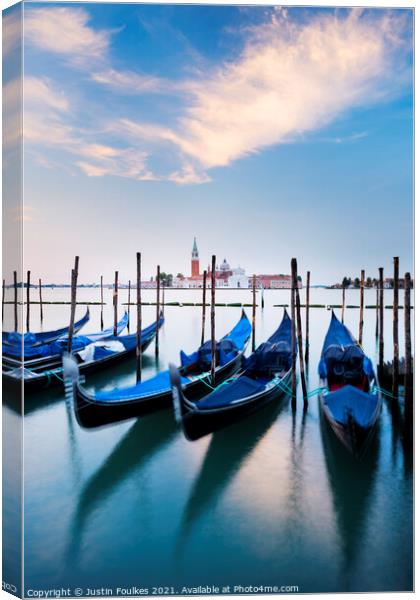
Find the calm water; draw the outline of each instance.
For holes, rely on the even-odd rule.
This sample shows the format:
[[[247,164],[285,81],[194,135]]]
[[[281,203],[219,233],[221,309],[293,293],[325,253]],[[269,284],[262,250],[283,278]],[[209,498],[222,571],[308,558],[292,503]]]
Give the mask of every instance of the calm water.
[[[317,396],[311,398],[308,413],[303,416],[300,396],[296,416],[292,415],[288,402],[274,404],[247,420],[192,444],[184,439],[168,411],[94,431],[82,430],[68,411],[60,388],[27,398],[25,428],[25,589],[67,587],[172,586],[178,591],[184,585],[298,585],[301,592],[403,590],[412,589],[412,469],[393,428],[390,407],[384,402],[379,431],[362,465],[348,456],[320,421]],[[168,360],[178,362],[179,348],[192,352],[200,341],[200,307],[166,307],[159,364],[155,363],[153,345],[143,359],[145,377],[167,367]],[[265,292],[265,310],[257,309],[257,343],[265,340],[277,327],[283,311],[271,305],[289,301],[289,291]],[[311,309],[309,388],[317,387],[316,365],[331,313],[322,309]],[[88,379],[87,385],[98,388],[134,383],[134,361]],[[44,325],[46,329],[67,324],[69,307],[44,306]],[[236,323],[240,308],[217,308],[216,333],[220,337]],[[364,346],[368,354],[375,356],[375,310],[365,310]],[[310,302],[340,304],[341,291],[313,289]],[[250,291],[217,291],[217,302],[251,301]],[[166,300],[200,301],[201,292],[175,290],[166,292]],[[386,310],[385,358],[391,358],[391,310]],[[356,334],[358,325],[358,309],[347,309],[346,323]],[[99,307],[91,307],[92,318],[85,331],[99,330]],[[106,291],[105,326],[112,322],[111,295]],[[99,290],[80,290],[79,299],[98,300]],[[155,318],[155,307],[144,307],[143,321],[146,326]],[[347,302],[358,305],[358,291],[348,291]],[[39,329],[38,308],[33,308],[33,330]],[[366,305],[375,303],[375,291],[366,291]],[[53,298],[68,298],[69,290],[56,290]],[[148,291],[144,300],[154,300],[154,291]],[[385,304],[392,304],[391,292],[386,292]],[[15,418],[9,409],[5,420]],[[126,301],[126,291],[122,291],[121,300]],[[78,318],[85,308],[79,307]]]

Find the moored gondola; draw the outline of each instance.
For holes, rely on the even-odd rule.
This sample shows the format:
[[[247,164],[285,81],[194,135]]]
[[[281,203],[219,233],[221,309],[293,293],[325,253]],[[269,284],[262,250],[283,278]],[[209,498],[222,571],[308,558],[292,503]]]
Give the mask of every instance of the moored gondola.
[[[3,358],[9,360],[25,361],[25,365],[30,365],[37,361],[42,362],[43,360],[47,362],[56,357],[60,357],[67,349],[68,341],[68,334],[61,336],[53,342],[32,346],[24,346],[22,351],[22,346],[8,346],[6,353],[3,347]],[[90,334],[73,336],[72,345],[73,351],[80,350],[95,342],[110,338],[114,335],[114,327],[112,326],[104,330]],[[117,336],[127,327],[128,321],[128,314],[126,311],[117,325]]]
[[[93,428],[144,415],[162,409],[171,407],[172,399],[169,371],[164,371],[149,379],[144,380],[133,386],[94,393],[89,393],[80,382],[78,365],[72,357],[66,357],[65,362],[65,374],[67,390],[73,395],[76,417],[80,425],[87,428]],[[248,318],[243,310],[240,320],[232,330],[217,343],[215,376],[218,384],[225,380],[240,368],[241,358],[251,333],[251,326]],[[209,355],[209,343],[207,342],[191,355],[181,352],[181,366],[177,369],[190,394],[196,398],[201,397],[210,387],[210,373],[211,351]]]
[[[292,356],[291,321],[285,310],[282,322],[276,331],[265,343],[261,344],[249,358],[243,360],[243,368],[239,374],[223,385],[219,385],[212,391],[199,401],[192,399],[188,393],[188,388],[184,385],[177,369],[170,365],[171,382],[175,415],[177,420],[181,424],[186,438],[192,441],[229,425],[253,413],[272,401],[285,395],[289,388],[288,384],[291,378]]]
[[[26,347],[31,347],[53,342],[63,336],[67,335],[69,331],[69,326],[58,329],[44,332],[28,332],[24,334],[16,332],[10,332],[2,331],[3,354],[7,354],[7,346],[17,346],[22,347],[22,343]],[[79,321],[74,323],[74,333],[78,332],[90,319],[90,312],[88,307],[85,314]]]
[[[382,400],[372,362],[366,355],[349,330],[338,320],[333,311],[329,328],[324,342],[318,369],[320,378],[320,392],[319,396],[320,406],[328,422],[337,436],[348,450],[360,458],[366,450],[380,415]]]
[[[21,361],[15,358],[3,356],[2,365],[3,383],[8,389],[20,393],[23,381],[25,392],[37,391],[62,382],[62,356],[67,347],[67,339],[63,337],[53,343],[42,346],[44,354],[33,359]],[[73,341],[73,353],[81,353],[82,361],[86,363],[86,367],[92,362],[89,347],[100,346],[105,341],[109,344],[116,342],[120,343],[123,337],[112,335],[115,328],[111,327],[100,332],[81,336],[74,336]],[[126,312],[117,325],[117,334],[121,333],[127,325],[128,316]],[[134,345],[128,340],[130,348]],[[124,336],[130,338],[132,336]]]

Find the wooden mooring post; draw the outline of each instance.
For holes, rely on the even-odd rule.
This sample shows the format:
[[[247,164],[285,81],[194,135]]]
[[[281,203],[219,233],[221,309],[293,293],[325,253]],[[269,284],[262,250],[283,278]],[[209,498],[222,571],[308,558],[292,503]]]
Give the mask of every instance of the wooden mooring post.
[[[29,332],[30,330],[30,284],[31,272],[29,269],[27,272],[27,276],[26,297],[26,331]]]
[[[155,358],[158,358],[159,354],[159,331],[160,309],[160,265],[157,266],[156,281],[156,322],[155,345]]]
[[[392,380],[392,393],[394,398],[398,398],[399,361],[399,347],[398,324],[399,296],[399,258],[394,256],[394,272],[393,287],[394,285],[393,294],[393,367],[392,371],[393,375]]]
[[[203,286],[202,307],[202,317],[201,338],[201,345],[205,344],[204,343],[205,335],[206,308],[206,298],[207,276],[207,272],[208,271],[204,270],[203,275]]]
[[[295,411],[296,409],[296,323],[295,316],[296,318],[295,301],[294,274],[294,269],[293,258],[291,264],[291,321],[292,363],[292,370],[291,383],[292,395],[291,400],[292,410]]]
[[[4,320],[4,315],[5,297],[5,280],[3,277],[2,288],[2,323]]]
[[[16,332],[18,329],[18,294],[17,275],[17,271],[13,271],[14,287],[14,331]]]
[[[379,377],[381,377],[383,372],[384,362],[384,288],[383,267],[380,267],[379,270]]]
[[[128,297],[127,306],[128,320],[127,327],[128,333],[130,330],[130,314],[131,296],[131,280],[129,280],[128,283]]]
[[[376,296],[375,313],[376,317],[375,324],[375,340],[378,340],[379,332],[379,282],[377,282],[376,287]]]
[[[42,289],[42,282],[40,277],[39,280],[39,294],[40,312],[40,321],[42,325],[43,319],[43,308]]]
[[[404,284],[404,319],[405,341],[405,366],[404,381],[405,403],[405,414],[406,420],[412,421],[412,400],[413,390],[412,386],[413,368],[411,336],[411,278],[410,273],[405,273]]]
[[[118,284],[118,279],[119,275],[118,271],[115,271],[114,287],[113,296],[114,319],[114,322],[113,335],[116,336],[118,335]]]
[[[304,407],[306,408],[308,404],[306,382],[304,364],[302,333],[301,313],[300,298],[298,283],[298,278],[297,261],[294,257],[292,260],[292,274],[293,286],[295,290],[295,299],[296,321],[296,328],[298,344],[301,384],[304,403]]]
[[[74,331],[74,327],[76,306],[77,284],[78,276],[79,260],[79,256],[76,256],[75,259],[74,267],[72,271],[71,284],[71,299],[70,322],[68,338],[68,352],[71,353],[72,351],[72,346]]]
[[[264,293],[264,285],[262,282],[260,286],[261,296],[261,310],[263,310],[265,306]]]
[[[102,331],[104,327],[103,316],[103,277],[101,274],[100,281],[100,290],[101,308],[100,321],[101,327],[101,331]]]
[[[137,316],[136,343],[136,378],[137,382],[141,382],[142,372],[142,368],[141,339],[142,317],[141,294],[141,253],[137,252],[136,257],[136,269],[137,273],[136,284],[137,292],[136,296]]]
[[[255,350],[255,343],[256,315],[256,276],[254,273],[252,281],[252,352],[256,351]]]
[[[308,366],[309,358],[309,322],[310,300],[310,271],[307,271],[306,284],[306,311],[305,316],[306,316],[305,339],[305,362]]]
[[[359,345],[362,345],[363,341],[363,337],[364,315],[364,298],[365,276],[365,270],[361,269],[360,290],[360,305],[359,328]]]
[[[215,326],[215,297],[216,275],[216,257],[215,255],[212,256],[211,271],[211,311],[210,315],[211,319],[211,352],[212,356],[211,365],[211,377],[212,385],[215,386],[215,379],[216,357],[216,349]]]

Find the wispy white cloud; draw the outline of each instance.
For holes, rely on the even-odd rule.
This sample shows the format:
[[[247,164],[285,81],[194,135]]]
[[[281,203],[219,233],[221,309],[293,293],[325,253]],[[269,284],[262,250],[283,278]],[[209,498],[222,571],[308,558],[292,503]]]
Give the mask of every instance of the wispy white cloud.
[[[185,163],[180,170],[170,173],[166,178],[170,181],[183,185],[188,184],[201,184],[206,183],[211,181],[210,177],[203,171],[198,169],[191,164]]]
[[[89,14],[84,8],[66,7],[30,7],[25,13],[24,33],[25,41],[38,47],[43,50],[64,56],[70,62],[77,65],[86,67],[94,62],[105,58],[108,50],[111,32],[104,30],[96,30],[89,26]]]
[[[105,70],[93,73],[91,77],[93,81],[102,84],[122,93],[127,94],[137,94],[145,92],[154,92],[166,93],[174,88],[174,84],[164,78],[148,75],[143,75],[129,70],[125,71],[117,70],[109,68]]]
[[[250,31],[249,40],[238,60],[223,65],[205,78],[190,84],[194,100],[180,120],[178,130],[183,132],[178,142],[183,151],[195,159],[205,168],[227,165],[234,160],[258,151],[267,146],[288,142],[305,133],[319,129],[334,121],[340,114],[355,107],[376,102],[400,87],[408,73],[404,61],[396,63],[396,50],[401,49],[404,22],[389,15],[382,18],[365,17],[358,11],[352,11],[348,16],[322,15],[302,25],[289,21],[284,12],[274,14],[271,21]]]
[[[24,85],[25,93],[25,120],[24,133],[26,142],[31,146],[48,148],[57,150],[73,157],[71,163],[88,176],[95,177],[111,175],[141,180],[153,180],[154,176],[147,167],[147,152],[131,144],[126,143],[123,148],[96,141],[101,137],[102,131],[92,123],[89,127],[81,127],[71,123],[69,119],[72,111],[71,103],[61,90],[56,90],[50,80],[31,77],[25,79]],[[51,162],[46,159],[45,165],[50,166]],[[42,162],[42,157],[38,155],[37,160]]]
[[[122,149],[113,147],[90,144],[84,145],[81,143],[78,149],[80,155],[88,160],[76,161],[76,165],[89,177],[100,177],[106,175],[111,175],[128,178],[141,181],[151,181],[157,179],[147,167],[147,153],[134,147],[130,147]]]
[[[90,48],[92,55],[104,61],[94,65],[90,73],[91,80],[121,94],[170,93],[183,92],[174,119],[166,125],[127,118],[121,109],[110,117],[103,113],[82,131],[68,121],[69,105],[59,92],[52,92],[48,99],[51,82],[44,80],[32,81],[32,96],[49,107],[52,117],[29,121],[29,140],[64,146],[75,156],[75,163],[87,176],[98,177],[110,174],[137,179],[158,180],[164,179],[180,184],[204,183],[210,180],[209,169],[221,167],[273,145],[302,140],[306,134],[320,130],[351,109],[381,101],[400,90],[409,80],[411,73],[406,51],[410,47],[407,18],[396,11],[366,12],[359,9],[313,15],[303,23],[290,19],[287,10],[271,10],[266,22],[243,30],[245,41],[242,50],[229,61],[197,74],[194,78],[172,81],[142,73],[113,69],[108,54],[110,32],[95,31],[88,24],[88,14],[84,9],[56,8],[47,10],[42,19],[36,10],[30,28],[33,44],[44,31],[43,47],[76,60]],[[161,152],[169,149],[176,164],[163,172],[153,172],[148,165],[152,158],[157,163]],[[330,139],[336,143],[363,139],[363,132]],[[105,141],[108,134],[113,143]]]
[[[11,52],[19,50],[22,46],[22,41],[23,37],[22,33],[23,29],[22,24],[22,11],[21,7],[16,7],[9,12],[4,14],[2,26],[2,49],[4,58],[8,57]]]
[[[20,77],[11,80],[4,85],[2,94],[3,102],[3,126],[2,130],[3,152],[6,157],[15,150],[19,150],[19,145],[22,138],[22,82]]]
[[[60,111],[68,111],[70,103],[62,91],[57,91],[49,79],[28,76],[24,78],[24,88],[25,104],[31,107],[50,108]]]
[[[328,139],[328,141],[332,141],[334,143],[341,144],[343,143],[357,141],[365,138],[369,135],[367,131],[362,131],[364,132],[357,132],[347,136],[333,137],[335,138]]]
[[[287,10],[273,11],[268,23],[247,29],[248,41],[238,58],[192,80],[182,82],[179,86],[190,94],[183,113],[171,127],[123,119],[114,122],[113,127],[126,135],[139,137],[150,144],[166,143],[173,144],[183,156],[184,170],[187,163],[193,172],[229,165],[233,161],[275,144],[290,143],[311,132],[322,129],[348,110],[380,101],[400,88],[408,79],[410,72],[404,56],[404,37],[407,24],[404,18],[388,13],[378,18],[357,9],[344,16],[325,14],[303,24],[289,21]],[[366,133],[333,138],[336,144],[363,138]],[[184,177],[176,175],[171,178],[181,184]],[[197,181],[209,180],[201,174]]]

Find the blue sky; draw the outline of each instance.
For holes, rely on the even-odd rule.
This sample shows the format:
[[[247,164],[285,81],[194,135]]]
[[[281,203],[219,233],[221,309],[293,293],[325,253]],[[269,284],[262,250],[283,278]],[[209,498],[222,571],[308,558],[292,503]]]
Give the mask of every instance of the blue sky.
[[[119,269],[122,279],[134,276],[136,250],[143,253],[145,274],[153,274],[158,261],[165,272],[188,272],[192,238],[197,235],[202,262],[206,265],[212,253],[252,272],[286,272],[294,255],[302,272],[311,269],[314,282],[333,282],[364,269],[373,276],[380,265],[391,275],[392,256],[400,255],[402,270],[412,270],[412,12],[405,10],[285,9],[269,7],[177,6],[31,3],[25,4],[25,223],[27,266],[47,280],[65,280],[76,252],[81,258],[81,281],[112,279],[113,270]]]

